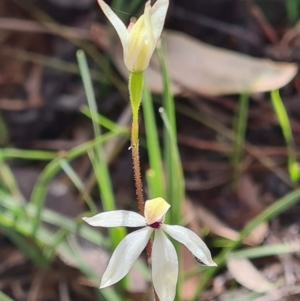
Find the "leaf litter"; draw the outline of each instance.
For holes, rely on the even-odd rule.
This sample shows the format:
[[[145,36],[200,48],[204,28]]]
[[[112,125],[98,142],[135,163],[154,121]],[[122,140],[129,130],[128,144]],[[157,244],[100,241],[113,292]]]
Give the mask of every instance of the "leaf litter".
[[[209,45],[190,35],[192,31],[185,33],[167,30],[161,44],[166,54],[172,85],[172,90],[175,95],[192,95],[198,103],[203,103],[202,108],[206,106],[208,114],[218,110],[218,117],[224,125],[229,126],[235,106],[236,100],[234,96],[228,96],[225,101],[234,109],[229,111],[221,97],[226,94],[256,93],[250,113],[255,113],[255,118],[249,120],[249,138],[253,143],[266,148],[265,156],[274,158],[275,163],[284,168],[285,147],[280,140],[280,135],[274,129],[275,124],[271,109],[268,113],[268,118],[264,118],[267,98],[261,92],[282,87],[294,79],[298,69],[298,64],[277,62],[266,59],[255,58],[251,56]],[[193,170],[185,169],[187,176],[193,175],[195,185],[187,186],[187,192],[192,201],[192,207],[189,211],[187,222],[196,231],[203,228],[210,232],[208,239],[219,237],[233,240],[237,238],[240,229],[255,215],[289,189],[274,177],[269,176],[253,157],[241,174],[240,184],[238,193],[229,193],[230,167],[226,159],[231,147],[226,138],[219,133],[217,135],[205,127],[179,115],[178,120],[179,135],[186,138],[186,132],[197,142],[188,144],[186,139],[181,138],[181,150],[184,166],[192,166]],[[18,300],[30,297],[42,300],[47,296],[51,300],[62,300],[75,299],[74,294],[82,300],[92,300],[96,298],[86,286],[97,286],[97,283],[87,281],[77,270],[69,267],[67,263],[69,259],[60,254],[67,261],[54,264],[46,277],[48,284],[40,286],[41,291],[37,295],[36,279],[41,275],[21,253],[16,255],[16,249],[9,245],[15,251],[7,252],[12,255],[1,261],[1,281],[3,277],[8,281],[2,282]],[[222,278],[218,292],[208,289],[202,294],[220,300],[225,300],[226,292],[231,291],[245,295],[251,291],[263,291],[260,296],[250,300],[282,300],[292,294],[299,294],[299,273],[297,256],[290,256],[289,261],[294,267],[294,286],[290,289],[284,283],[291,283],[285,279],[287,271],[284,260],[272,264],[266,260],[261,259],[259,263],[246,261],[229,262],[228,266],[231,276],[222,272],[211,281],[215,284]],[[47,97],[41,101],[39,91],[45,91],[45,84],[40,80],[48,75],[41,72],[40,65],[29,65],[14,60],[8,61],[4,55],[1,59],[7,73],[1,73],[0,80],[3,87],[15,82],[29,94],[29,100],[56,115],[46,99],[55,99],[65,92],[60,92],[54,97]],[[299,29],[295,26],[288,31],[278,45],[273,37],[273,44],[265,53],[272,53],[276,60],[294,61]],[[113,60],[121,73],[127,77],[123,69],[119,47],[114,42],[112,50],[108,42],[106,27],[95,23],[101,33],[102,48],[110,51],[113,55]],[[245,245],[264,245],[270,237],[270,231],[279,232],[268,224],[263,224],[255,236],[255,230],[244,241]],[[162,93],[162,87],[158,61],[154,58],[147,75],[147,84],[154,93]],[[286,237],[285,227],[287,223],[296,223],[300,210],[295,208],[272,222],[271,226],[277,223],[283,232],[280,242]],[[293,91],[290,84],[285,90],[287,100],[294,98],[294,108],[290,108],[289,113],[296,113],[299,107],[299,91]],[[92,266],[96,255],[88,245],[86,250],[80,241],[79,244],[84,260]],[[124,168],[131,169],[125,155],[117,159],[123,168],[114,167],[113,175],[122,178]],[[131,194],[125,195],[129,187],[118,180],[119,194],[122,199],[122,205],[127,206]],[[31,130],[24,131],[30,146],[43,145],[46,149],[49,144],[43,135],[35,136],[40,140],[34,141],[27,134]],[[186,288],[184,297],[190,298],[199,281],[199,274]],[[297,113],[291,121],[295,132],[295,142],[299,144],[299,121]],[[225,182],[215,182],[209,187],[204,184],[206,180],[213,180],[222,172],[226,178]],[[269,277],[265,267],[269,267],[277,282],[284,285],[272,293],[274,278]],[[30,49],[30,41],[26,41],[26,34],[22,32],[21,44],[12,45]],[[232,283],[226,282],[229,276],[242,285],[232,289]],[[197,267],[192,258],[186,259],[188,263],[186,269]],[[63,77],[62,82],[74,84],[70,78]],[[77,36],[83,40],[89,40],[88,34]],[[194,112],[199,113],[200,107],[191,105]],[[58,212],[64,211],[66,207],[55,206]],[[76,141],[68,130],[66,136],[72,137],[70,143]],[[104,263],[100,258],[105,257],[105,253],[99,254],[100,265]],[[63,271],[66,267],[71,269],[66,277]],[[40,36],[40,41],[50,41],[44,36]],[[53,148],[58,150],[61,148],[50,142]],[[6,41],[7,31],[0,38]],[[12,278],[18,274],[19,283]],[[70,24],[70,35],[75,24]],[[294,232],[293,237],[298,238],[299,234]],[[54,138],[59,141],[61,133]],[[56,290],[60,291],[58,295],[52,292]],[[140,286],[140,292],[144,290],[144,286]],[[14,110],[13,102],[9,107]],[[145,296],[139,295],[138,301]],[[68,87],[68,91],[77,91]],[[59,53],[63,58],[66,53]],[[219,200],[216,195],[223,195]],[[245,279],[245,274],[252,276]],[[46,51],[42,47],[41,54]],[[12,73],[12,69],[20,71]],[[293,84],[298,82],[297,76]],[[10,97],[4,99],[11,102]],[[10,130],[15,130],[10,124]],[[6,242],[0,242],[6,246]]]

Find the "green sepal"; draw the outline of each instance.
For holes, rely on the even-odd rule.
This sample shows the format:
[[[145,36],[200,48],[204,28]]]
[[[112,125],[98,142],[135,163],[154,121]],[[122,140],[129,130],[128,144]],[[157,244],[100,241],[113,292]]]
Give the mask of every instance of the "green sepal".
[[[144,82],[143,72],[131,72],[129,78],[129,92],[131,105],[133,117],[135,119],[137,119],[138,115],[138,113],[142,97]]]

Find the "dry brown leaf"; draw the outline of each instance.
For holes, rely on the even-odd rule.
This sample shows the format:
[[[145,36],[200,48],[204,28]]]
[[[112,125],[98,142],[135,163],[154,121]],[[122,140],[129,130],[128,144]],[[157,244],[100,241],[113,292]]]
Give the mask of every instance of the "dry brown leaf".
[[[267,235],[268,231],[269,231],[269,227],[268,223],[264,222],[260,223],[255,229],[253,229],[251,233],[246,237],[247,241],[251,242],[251,245],[257,245],[261,244]]]
[[[251,93],[264,92],[279,88],[290,82],[297,72],[298,68],[296,64],[275,62],[267,59],[261,59],[255,58],[235,52],[211,46],[200,41],[185,34],[174,31],[165,31],[162,38],[162,43],[166,51],[166,55],[172,86],[172,93],[177,94],[187,90],[196,93],[209,96],[215,96],[227,94]],[[145,73],[147,84],[151,91],[158,93],[162,92],[162,81],[157,60],[154,56],[151,62],[150,66]],[[128,72],[123,62],[121,47],[117,47],[115,43],[113,45],[113,59],[118,68],[123,75],[128,79]]]
[[[234,279],[239,283],[248,289],[257,292],[261,293],[262,292],[266,292],[274,290],[276,288],[270,282],[266,280],[263,276],[252,264],[248,259],[243,258],[241,259],[229,259],[227,262],[227,267]]]
[[[238,190],[239,199],[240,199],[248,205],[251,210],[254,210],[258,212],[262,211],[264,208],[263,204],[261,201],[259,194],[259,189],[258,185],[254,182],[248,174],[243,174],[245,175],[242,175],[239,181]]]

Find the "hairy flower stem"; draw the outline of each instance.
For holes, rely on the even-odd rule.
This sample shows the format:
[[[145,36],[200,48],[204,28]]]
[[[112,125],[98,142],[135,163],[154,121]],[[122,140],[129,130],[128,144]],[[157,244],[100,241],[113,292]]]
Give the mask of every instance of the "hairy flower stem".
[[[133,165],[134,177],[136,189],[137,198],[139,211],[141,215],[144,215],[144,205],[143,188],[142,184],[139,157],[139,114],[139,109],[141,102],[142,95],[144,82],[143,73],[141,72],[134,72],[130,74],[129,81],[129,90],[130,98],[132,113],[131,141],[131,146]]]
[[[139,144],[138,137],[139,129],[138,120],[138,116],[133,116],[132,126],[131,131],[131,146],[133,165],[134,177],[136,189],[137,198],[139,211],[141,215],[144,215],[144,203],[143,190],[141,176],[139,157]]]
[[[136,189],[137,198],[138,204],[138,208],[141,215],[144,215],[144,207],[143,187],[142,185],[141,174],[139,156],[139,146],[138,135],[139,131],[138,118],[133,118],[132,124],[131,135],[131,143],[132,157],[133,163],[134,177]],[[146,248],[147,249],[148,259],[149,264],[151,263],[152,247],[152,245],[150,241],[149,241]]]
[[[144,80],[142,71],[137,73],[131,73],[129,79],[129,91],[132,111],[132,115],[131,140],[131,146],[133,166],[135,184],[137,197],[138,207],[140,214],[144,216],[144,209],[145,207],[143,193],[143,188],[141,174],[139,152],[139,114],[138,114],[142,96]],[[146,247],[148,259],[148,263],[151,270],[152,246],[151,240],[149,241]],[[154,300],[156,301],[160,301],[155,291],[153,286]]]

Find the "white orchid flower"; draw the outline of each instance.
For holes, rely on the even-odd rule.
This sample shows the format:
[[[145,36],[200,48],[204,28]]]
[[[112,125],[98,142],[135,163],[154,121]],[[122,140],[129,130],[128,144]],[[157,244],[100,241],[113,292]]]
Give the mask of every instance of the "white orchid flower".
[[[164,23],[169,3],[169,0],[157,0],[152,8],[149,0],[145,5],[144,14],[139,18],[135,24],[130,24],[127,29],[122,21],[103,0],[97,0],[100,6],[106,16],[115,28],[120,39],[123,47],[124,62],[127,68],[131,72],[139,72],[143,71],[148,67],[150,59],[155,49],[163,28]]]
[[[207,266],[216,266],[211,257],[210,251],[202,240],[192,231],[184,227],[176,225],[168,225],[163,223],[164,217],[170,206],[164,199],[159,197],[145,202],[145,216],[129,211],[121,210],[105,212],[101,213],[89,218],[85,217],[82,219],[92,226],[109,227],[117,227],[121,226],[130,227],[143,227],[143,228],[128,234],[119,244],[115,250],[102,277],[100,288],[104,288],[114,284],[123,278],[129,271],[132,266],[146,246],[153,232],[155,233],[152,249],[152,279],[154,287],[160,301],[173,301],[175,297],[178,274],[178,258],[174,246],[164,233],[166,233],[179,242],[186,246],[197,259]]]

